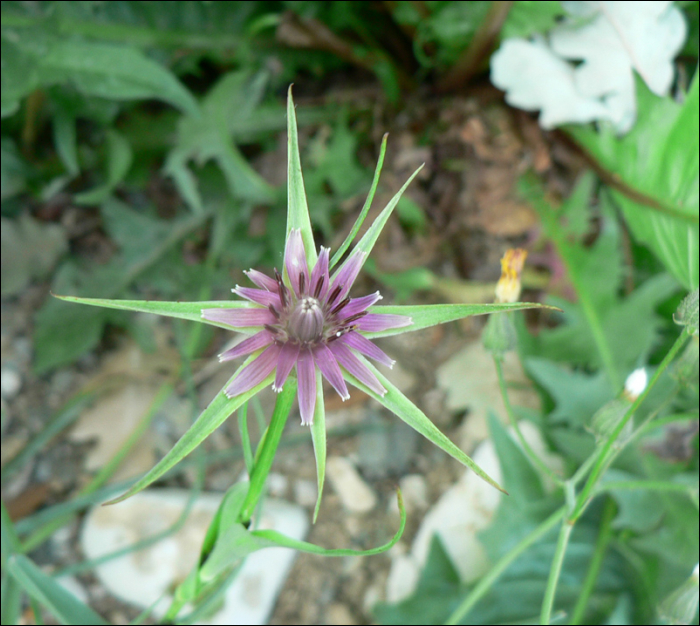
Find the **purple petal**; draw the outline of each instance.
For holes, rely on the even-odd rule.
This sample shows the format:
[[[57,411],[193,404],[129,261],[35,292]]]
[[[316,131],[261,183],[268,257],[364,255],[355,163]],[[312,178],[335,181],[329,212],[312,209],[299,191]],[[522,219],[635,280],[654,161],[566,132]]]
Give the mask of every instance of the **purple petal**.
[[[273,315],[268,309],[260,308],[214,308],[214,309],[202,309],[202,318],[210,321],[222,323],[234,327],[242,327],[263,326],[266,324],[273,324],[277,321]]]
[[[302,425],[312,425],[315,407],[316,397],[316,369],[313,358],[309,350],[301,351],[297,360],[298,394],[298,398]]]
[[[277,292],[277,282],[272,278],[254,269],[249,270],[244,272],[251,281],[259,287],[268,291],[273,292]]]
[[[346,306],[342,310],[340,314],[341,318],[347,318],[362,312],[383,298],[378,291],[373,294],[358,298],[352,298]]]
[[[248,300],[266,307],[273,305],[278,311],[281,310],[281,301],[278,293],[274,293],[266,290],[241,287],[237,285],[232,291],[236,294]]]
[[[395,362],[378,347],[373,342],[356,332],[349,332],[336,340],[341,342],[368,357],[391,368]]]
[[[310,294],[322,299],[323,299],[328,291],[330,281],[329,278],[329,248],[321,247],[320,253],[311,275]],[[317,295],[318,283],[321,279],[323,281]]]
[[[345,368],[348,372],[373,391],[382,396],[386,393],[386,389],[382,386],[376,377],[351,351],[347,346],[339,341],[335,341],[329,344],[329,348],[341,366]]]
[[[230,397],[234,397],[251,389],[263,381],[273,370],[276,364],[281,347],[276,344],[272,344],[267,348],[254,360],[240,371],[237,377],[225,391],[226,395]]]
[[[320,344],[313,349],[313,354],[316,364],[324,376],[338,393],[343,401],[349,399],[349,395],[346,384],[334,355],[325,344]]]
[[[403,315],[383,314],[374,314],[370,313],[357,320],[356,325],[359,330],[366,332],[380,332],[386,330],[408,326],[413,323],[412,318]]]
[[[285,343],[281,348],[280,355],[279,355],[275,380],[273,384],[273,390],[277,392],[281,391],[286,380],[291,370],[297,361],[299,353],[299,344],[293,343]]]
[[[250,337],[247,338],[232,348],[219,355],[219,362],[228,361],[254,352],[270,344],[274,339],[274,335],[267,330],[263,330]]]
[[[331,291],[334,291],[336,287],[341,287],[340,291],[335,300],[340,301],[347,295],[364,263],[366,257],[366,253],[359,251],[355,251],[345,262],[341,268],[335,274],[331,282]]]
[[[292,229],[287,240],[285,255],[285,264],[292,287],[297,296],[301,296],[300,281],[300,276],[304,274],[304,282],[307,287],[309,283],[308,269],[302,237],[299,229]]]

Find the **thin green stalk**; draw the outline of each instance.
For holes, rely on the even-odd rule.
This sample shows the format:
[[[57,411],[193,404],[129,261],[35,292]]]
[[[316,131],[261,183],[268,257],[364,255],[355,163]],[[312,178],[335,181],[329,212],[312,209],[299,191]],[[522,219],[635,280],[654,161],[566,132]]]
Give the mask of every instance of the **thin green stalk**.
[[[485,576],[481,578],[464,600],[455,610],[444,624],[447,626],[452,626],[461,623],[478,601],[484,596],[503,573],[523,552],[551,530],[559,522],[565,517],[567,507],[563,506],[556,511],[529,534],[516,544],[511,550],[498,560]]]
[[[596,462],[586,484],[579,495],[574,510],[569,517],[569,521],[575,521],[583,512],[595,487],[603,472],[614,444],[627,423],[632,417],[666,369],[670,364],[683,346],[688,336],[688,332],[685,327],[680,335],[652,376],[648,384],[644,390],[631,405],[606,442],[596,456]]]
[[[503,372],[502,363],[502,359],[494,354],[493,358],[498,378],[499,385],[506,412],[510,423],[514,430],[522,448],[533,465],[558,485],[563,485],[563,480],[552,471],[539,457],[531,447],[522,434],[511,404]]]
[[[259,500],[263,493],[266,480],[270,470],[288,417],[295,397],[297,386],[295,378],[289,378],[278,396],[269,426],[265,432],[256,452],[255,464],[250,479],[250,485],[241,509],[239,520],[244,524],[249,523]]]
[[[572,616],[569,624],[575,626],[582,623],[582,622],[588,602],[593,591],[601,569],[602,565],[612,534],[612,522],[616,512],[616,508],[613,500],[609,497],[606,501],[602,516],[600,527],[594,550],[583,585],[575,606],[572,612]]]
[[[37,600],[33,596],[29,596],[29,601],[32,612],[34,616],[34,623],[38,626],[43,626],[44,623],[41,610],[41,606]]]
[[[571,533],[574,525],[567,520],[563,520],[561,526],[558,538],[546,588],[541,610],[540,621],[541,625],[550,625],[552,608],[561,571]]]

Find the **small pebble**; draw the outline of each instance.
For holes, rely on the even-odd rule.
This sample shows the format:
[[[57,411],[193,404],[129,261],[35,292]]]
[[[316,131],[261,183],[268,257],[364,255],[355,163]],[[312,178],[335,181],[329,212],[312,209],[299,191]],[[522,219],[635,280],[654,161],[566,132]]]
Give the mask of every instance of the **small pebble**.
[[[0,374],[0,389],[2,398],[8,401],[12,400],[20,391],[22,384],[22,380],[18,371],[14,367],[7,365],[2,367]]]
[[[328,476],[345,509],[352,512],[363,513],[368,512],[376,506],[376,496],[372,490],[362,478],[350,461],[342,457],[330,457],[327,461],[326,468]]]

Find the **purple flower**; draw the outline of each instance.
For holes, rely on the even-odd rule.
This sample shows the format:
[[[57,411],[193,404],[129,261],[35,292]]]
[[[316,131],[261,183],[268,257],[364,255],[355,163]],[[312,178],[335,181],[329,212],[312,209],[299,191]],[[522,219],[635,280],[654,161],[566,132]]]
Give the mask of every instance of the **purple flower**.
[[[326,378],[343,400],[350,398],[342,370],[344,370],[381,396],[387,392],[356,352],[392,368],[394,361],[362,334],[407,326],[413,322],[408,316],[370,313],[369,308],[382,298],[379,292],[358,298],[350,298],[348,294],[364,262],[365,252],[356,250],[331,278],[329,274],[329,249],[322,247],[316,265],[309,271],[300,229],[292,229],[287,240],[284,262],[287,276],[283,278],[275,269],[275,279],[252,269],[246,275],[258,288],[237,287],[232,291],[257,306],[241,309],[202,309],[202,318],[226,324],[236,328],[260,327],[260,330],[220,356],[220,361],[231,360],[263,349],[260,354],[242,370],[224,392],[230,397],[244,393],[260,383],[276,369],[273,389],[279,393],[295,365],[298,382],[298,396],[302,425],[312,425],[315,407],[317,370]]]

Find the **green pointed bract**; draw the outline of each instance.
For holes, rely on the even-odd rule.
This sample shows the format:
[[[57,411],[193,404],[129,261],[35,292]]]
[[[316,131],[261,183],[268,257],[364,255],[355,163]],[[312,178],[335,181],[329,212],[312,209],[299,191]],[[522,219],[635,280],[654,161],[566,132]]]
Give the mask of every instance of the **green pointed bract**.
[[[119,497],[105,504],[116,504],[138,493],[160,478],[197,447],[237,409],[261,390],[272,383],[275,374],[271,374],[267,378],[250,390],[230,399],[223,390],[219,392],[190,428],[186,431],[164,458],[141,479],[134,484],[126,493]],[[247,363],[251,361],[252,357],[242,364],[228,382],[224,389],[230,384]]]
[[[320,508],[325,478],[326,456],[327,451],[326,436],[325,413],[325,405],[323,393],[323,384],[321,376],[317,376],[317,396],[313,423],[311,426],[311,432],[316,463],[317,471],[317,501],[314,509],[313,520],[315,524]]]
[[[291,229],[300,229],[308,263],[312,267],[316,263],[317,253],[310,221],[301,167],[299,150],[297,126],[294,104],[292,94],[292,86],[290,86],[288,92],[287,114],[288,122],[288,203],[286,235],[288,240]]]
[[[408,425],[441,449],[471,470],[478,476],[503,493],[508,494],[505,490],[467,455],[442,433],[418,407],[414,404],[370,363],[364,358],[360,357],[363,362],[372,372],[387,391],[383,396],[379,395],[349,374],[345,373],[346,379],[359,389],[363,391],[392,412]]]

